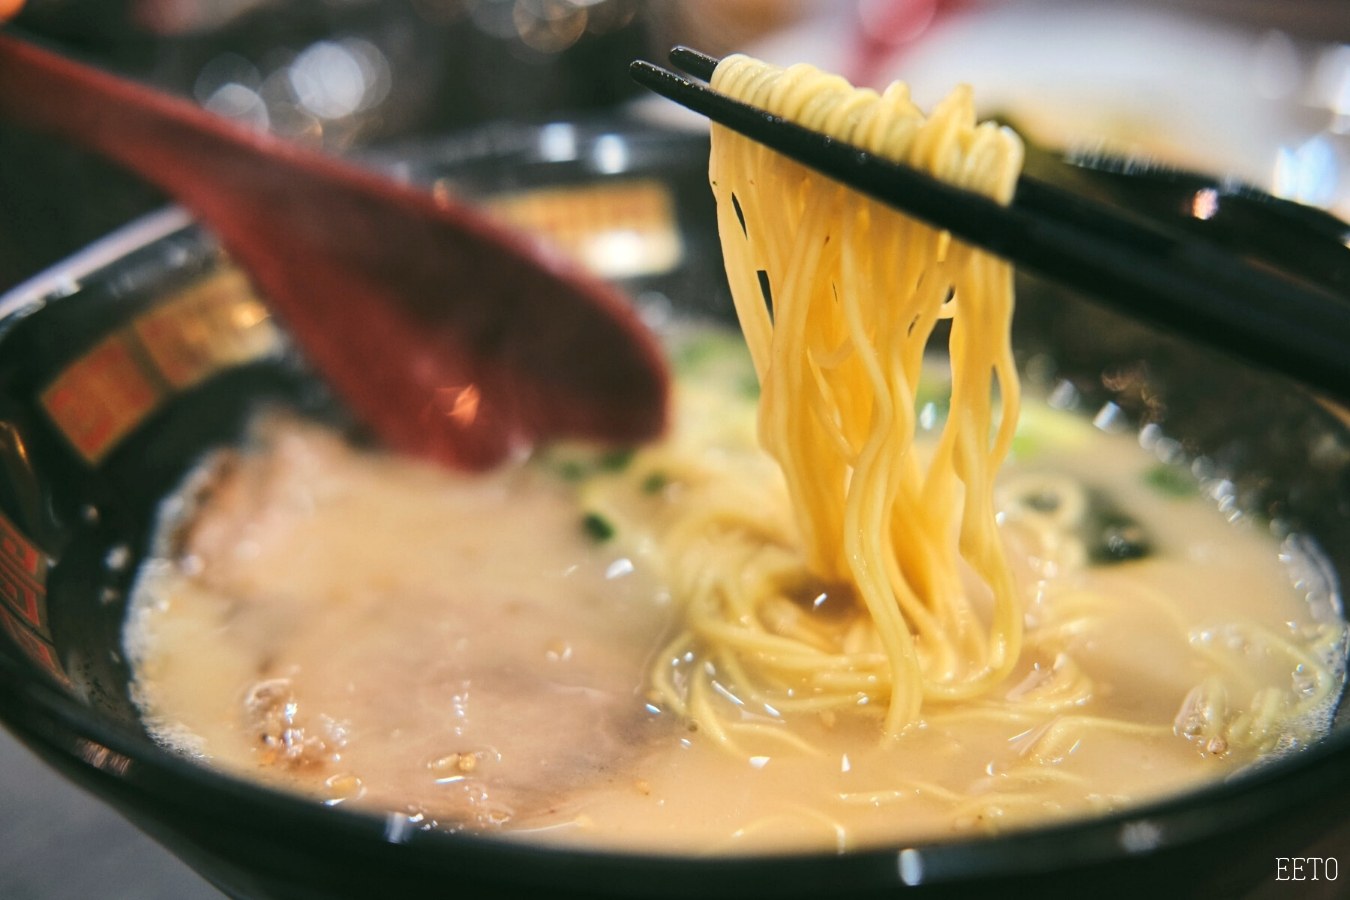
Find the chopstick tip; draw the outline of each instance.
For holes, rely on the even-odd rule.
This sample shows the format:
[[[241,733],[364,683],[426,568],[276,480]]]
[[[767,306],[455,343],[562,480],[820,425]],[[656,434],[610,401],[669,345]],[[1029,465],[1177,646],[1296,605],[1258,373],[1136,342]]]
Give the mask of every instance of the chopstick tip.
[[[640,59],[635,59],[629,63],[629,73],[631,78],[641,85],[651,88],[670,79],[673,74],[648,61]]]
[[[685,45],[675,45],[669,52],[668,57],[671,63],[685,72],[705,80],[710,79],[719,61],[717,58]]]

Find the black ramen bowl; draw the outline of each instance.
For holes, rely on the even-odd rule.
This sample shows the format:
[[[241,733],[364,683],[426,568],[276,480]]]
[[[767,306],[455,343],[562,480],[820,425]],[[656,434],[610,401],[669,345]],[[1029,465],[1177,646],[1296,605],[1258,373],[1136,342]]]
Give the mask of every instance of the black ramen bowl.
[[[235,439],[261,402],[281,402],[321,417],[344,415],[257,303],[231,289],[228,266],[209,236],[173,209],[136,223],[0,301],[0,720],[39,756],[163,843],[227,894],[237,897],[510,896],[607,897],[819,897],[946,896],[992,889],[1058,894],[1240,896],[1275,880],[1282,858],[1335,856],[1350,865],[1350,708],[1342,704],[1330,735],[1317,745],[1191,792],[1131,810],[987,838],[943,840],[853,852],[695,858],[546,848],[488,837],[419,830],[406,819],[328,807],[229,777],[166,751],[148,737],[131,700],[120,642],[125,600],[149,541],[158,504],[207,448]],[[1087,411],[1112,401],[1137,424],[1157,423],[1183,450],[1231,480],[1240,507],[1315,538],[1342,583],[1350,583],[1350,437],[1334,408],[1290,381],[1147,328],[1044,284],[1021,280],[1016,343],[1032,378],[1073,385]],[[537,193],[568,210],[566,231],[553,237],[580,247],[614,224],[597,210],[623,206],[626,254],[607,273],[629,287],[647,312],[729,315],[706,180],[705,139],[633,126],[554,125],[481,131],[469,139],[419,146],[383,159],[416,180],[481,199]],[[1274,234],[1282,245],[1344,265],[1343,224],[1245,194],[1223,201],[1209,223],[1230,229],[1224,239],[1260,241]],[[1194,191],[1222,189],[1210,180],[1107,172],[1099,185],[1086,169],[1058,170],[1047,171],[1131,202],[1130,184],[1144,185],[1150,214],[1182,216]]]

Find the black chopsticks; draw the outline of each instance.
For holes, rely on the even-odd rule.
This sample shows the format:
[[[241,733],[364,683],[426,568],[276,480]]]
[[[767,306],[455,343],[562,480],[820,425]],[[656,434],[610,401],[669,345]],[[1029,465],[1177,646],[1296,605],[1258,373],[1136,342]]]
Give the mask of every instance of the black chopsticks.
[[[630,72],[637,82],[670,99],[869,196],[1039,274],[1143,320],[1168,328],[1294,377],[1330,393],[1350,398],[1350,299],[1329,286],[1311,284],[1282,272],[1271,261],[1254,259],[1187,233],[1170,230],[1112,207],[1022,176],[1012,204],[1005,206],[878,157],[722,95],[701,84],[644,61],[634,61]],[[718,60],[689,48],[676,46],[671,53],[671,63],[697,77],[709,79]]]

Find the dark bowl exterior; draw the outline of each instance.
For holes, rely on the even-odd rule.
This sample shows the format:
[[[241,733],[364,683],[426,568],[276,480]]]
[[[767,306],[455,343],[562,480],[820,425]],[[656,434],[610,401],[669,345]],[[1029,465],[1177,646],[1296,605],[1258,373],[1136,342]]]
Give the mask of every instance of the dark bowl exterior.
[[[1184,897],[1238,896],[1275,877],[1278,858],[1350,854],[1350,713],[1342,706],[1332,734],[1317,746],[1204,789],[1130,812],[990,838],[832,854],[697,858],[571,851],[481,837],[420,830],[405,818],[332,809],[232,779],[160,748],[146,736],[129,694],[120,637],[126,597],[151,538],[157,506],[206,449],[234,439],[260,404],[279,403],[350,425],[277,331],[273,339],[240,345],[216,313],[173,305],[226,265],[209,237],[171,210],[133,226],[108,244],[0,302],[0,721],[57,770],[111,804],[232,897],[366,897],[409,893],[464,897],[933,897],[1024,889],[1054,896],[1134,896],[1148,890]],[[1335,412],[1294,384],[1139,326],[1043,284],[1019,286],[1018,351],[1047,382],[1071,382],[1088,410],[1112,401],[1140,425],[1155,420],[1192,455],[1205,457],[1234,482],[1242,507],[1315,536],[1343,583],[1350,574],[1350,440]],[[576,152],[566,159],[541,152],[541,128],[505,127],[463,140],[396,151],[409,176],[451,191],[485,197],[558,185],[585,186],[641,178],[664,184],[672,226],[684,250],[676,263],[625,282],[652,315],[673,308],[728,315],[705,176],[705,141],[642,127],[569,125]],[[166,338],[207,321],[217,330],[208,345],[174,358],[197,367],[182,379],[159,353]],[[604,142],[626,148],[621,167],[591,151]],[[1315,240],[1340,241],[1336,224],[1310,226]]]

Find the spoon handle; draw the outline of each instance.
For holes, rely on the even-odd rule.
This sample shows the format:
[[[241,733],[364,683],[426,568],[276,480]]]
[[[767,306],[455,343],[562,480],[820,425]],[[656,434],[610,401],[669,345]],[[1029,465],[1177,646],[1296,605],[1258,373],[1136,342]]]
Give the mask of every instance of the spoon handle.
[[[0,115],[107,156],[174,196],[205,222],[275,310],[308,358],[360,418],[393,448],[469,469],[493,465],[537,439],[563,436],[629,443],[653,437],[663,429],[668,387],[662,353],[627,301],[614,289],[465,206],[327,155],[220,118],[194,105],[0,34]]]

